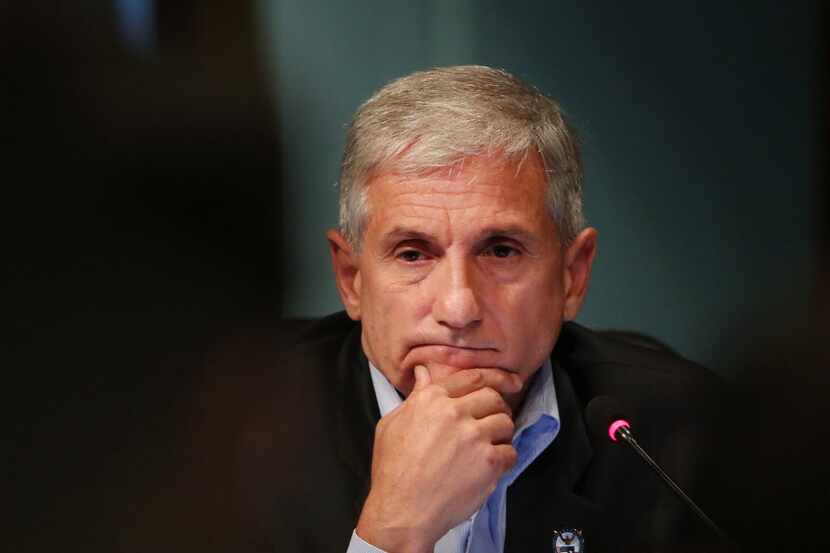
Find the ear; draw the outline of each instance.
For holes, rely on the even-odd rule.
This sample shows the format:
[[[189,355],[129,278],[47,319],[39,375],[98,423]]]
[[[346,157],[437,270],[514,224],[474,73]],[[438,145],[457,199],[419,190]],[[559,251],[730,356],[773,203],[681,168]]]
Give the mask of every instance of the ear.
[[[593,262],[597,249],[597,240],[598,234],[595,228],[586,228],[577,236],[564,253],[564,304],[563,314],[564,320],[573,320],[581,309],[588,287]]]
[[[353,251],[347,240],[336,230],[329,230],[326,235],[328,242],[337,287],[343,304],[350,318],[354,320],[360,320],[361,315],[360,308],[360,293],[361,279],[357,256]]]

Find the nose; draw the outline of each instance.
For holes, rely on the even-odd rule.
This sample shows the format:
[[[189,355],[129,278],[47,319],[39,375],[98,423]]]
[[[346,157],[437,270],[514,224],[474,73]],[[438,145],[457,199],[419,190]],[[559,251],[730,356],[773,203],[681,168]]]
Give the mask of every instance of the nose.
[[[481,322],[481,310],[475,284],[474,269],[466,260],[445,258],[441,269],[432,274],[436,278],[433,284],[435,292],[435,299],[433,305],[433,315],[438,324],[457,330],[463,329]]]

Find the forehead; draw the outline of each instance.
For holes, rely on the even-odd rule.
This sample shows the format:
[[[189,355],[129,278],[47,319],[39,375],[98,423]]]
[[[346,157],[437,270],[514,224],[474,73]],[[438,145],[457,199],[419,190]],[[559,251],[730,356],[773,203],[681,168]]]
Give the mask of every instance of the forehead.
[[[413,225],[428,231],[430,227],[446,227],[448,222],[459,230],[468,230],[481,226],[505,226],[522,228],[528,232],[551,232],[552,225],[546,205],[547,179],[538,154],[517,162],[509,161],[499,157],[478,156],[467,158],[453,166],[424,175],[403,175],[392,172],[379,174],[368,182],[369,218],[366,233],[376,235],[390,229]]]

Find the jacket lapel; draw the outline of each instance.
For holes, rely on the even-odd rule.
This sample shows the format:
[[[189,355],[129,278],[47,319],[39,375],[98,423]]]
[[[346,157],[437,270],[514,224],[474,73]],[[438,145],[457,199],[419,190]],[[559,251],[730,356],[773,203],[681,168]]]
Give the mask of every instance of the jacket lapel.
[[[361,327],[358,323],[352,328],[337,357],[337,389],[334,396],[335,407],[333,424],[337,428],[336,437],[336,449],[339,460],[350,474],[350,479],[354,484],[353,492],[354,502],[354,519],[358,517],[369,488],[373,444],[375,428],[380,416],[366,358],[362,351],[361,342]]]
[[[560,418],[560,431],[553,443],[536,459],[508,489],[507,498],[507,523],[505,551],[551,551],[553,532],[571,527],[580,530],[589,537],[597,531],[591,527],[599,517],[602,507],[579,493],[579,485],[593,457],[593,451],[582,415],[583,406],[574,389],[569,374],[554,359],[553,368]],[[521,517],[511,517],[511,513],[522,513]]]

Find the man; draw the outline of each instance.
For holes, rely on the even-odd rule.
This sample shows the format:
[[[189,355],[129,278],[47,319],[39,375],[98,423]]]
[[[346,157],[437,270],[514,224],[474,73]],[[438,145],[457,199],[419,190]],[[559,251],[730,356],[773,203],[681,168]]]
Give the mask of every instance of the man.
[[[603,337],[572,323],[583,303],[597,246],[597,232],[584,224],[581,202],[582,170],[577,141],[555,102],[503,71],[470,65],[419,72],[386,85],[359,109],[349,130],[341,172],[340,229],[327,234],[337,286],[347,313],[323,319],[302,341],[285,374],[302,381],[289,394],[313,401],[301,426],[299,445],[277,493],[277,511],[266,524],[272,544],[288,538],[294,547],[311,550],[465,552],[615,550],[627,544],[647,547],[713,540],[633,454],[603,438],[591,438],[585,422],[584,407],[596,395],[612,395],[624,403],[639,426],[641,440],[683,485],[693,485],[705,422],[700,405],[719,388],[711,374],[669,353]]]

